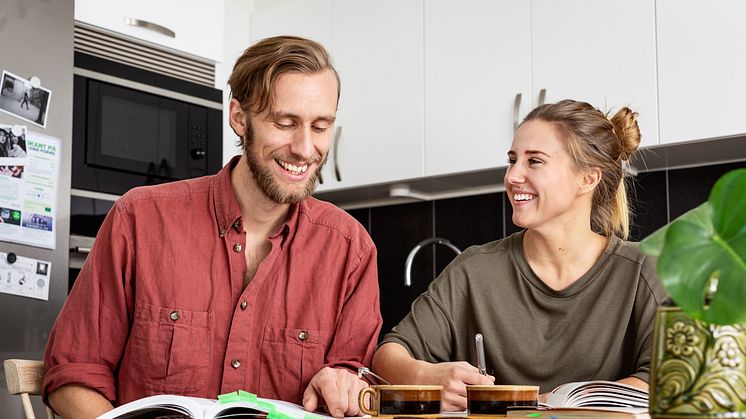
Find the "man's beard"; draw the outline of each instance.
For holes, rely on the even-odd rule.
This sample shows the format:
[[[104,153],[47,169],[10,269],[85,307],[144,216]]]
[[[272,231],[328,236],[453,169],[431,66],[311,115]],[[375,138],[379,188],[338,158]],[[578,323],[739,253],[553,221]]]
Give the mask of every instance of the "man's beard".
[[[265,195],[269,199],[279,204],[295,204],[305,199],[313,193],[317,184],[321,170],[326,162],[326,157],[323,159],[315,170],[307,176],[305,186],[301,191],[292,191],[284,190],[281,184],[275,180],[272,171],[269,167],[262,165],[257,158],[253,145],[253,133],[250,127],[244,139],[244,151],[249,169],[256,184]],[[304,159],[291,155],[291,160],[299,161]],[[318,161],[320,159],[315,159],[314,162]]]

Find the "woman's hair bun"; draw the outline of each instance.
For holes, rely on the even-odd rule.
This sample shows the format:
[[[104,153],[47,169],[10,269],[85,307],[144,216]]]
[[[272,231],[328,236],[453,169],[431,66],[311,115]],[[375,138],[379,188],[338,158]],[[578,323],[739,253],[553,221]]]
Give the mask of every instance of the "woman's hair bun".
[[[623,107],[610,119],[615,133],[620,143],[621,149],[619,160],[628,160],[629,156],[633,154],[637,149],[640,143],[641,137],[637,119],[638,114],[627,107]]]

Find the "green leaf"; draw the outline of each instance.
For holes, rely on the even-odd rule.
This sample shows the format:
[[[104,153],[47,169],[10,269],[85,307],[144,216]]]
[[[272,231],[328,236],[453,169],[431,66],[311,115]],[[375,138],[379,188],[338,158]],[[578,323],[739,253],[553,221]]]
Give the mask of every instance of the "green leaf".
[[[712,221],[712,209],[708,201],[683,214],[674,221],[686,221],[696,225],[700,226],[709,232],[715,231]],[[641,251],[652,256],[658,257],[664,245],[666,236],[671,224],[667,224],[656,231],[640,242]]]
[[[743,307],[743,302],[746,298],[746,169],[739,169],[724,176],[718,181],[713,189],[708,202],[683,215],[645,240],[642,247],[644,252],[658,256],[657,270],[662,281],[675,303],[691,316],[710,323],[721,324],[746,323],[746,311]],[[708,307],[704,306],[706,292],[712,276],[718,277],[718,287]]]

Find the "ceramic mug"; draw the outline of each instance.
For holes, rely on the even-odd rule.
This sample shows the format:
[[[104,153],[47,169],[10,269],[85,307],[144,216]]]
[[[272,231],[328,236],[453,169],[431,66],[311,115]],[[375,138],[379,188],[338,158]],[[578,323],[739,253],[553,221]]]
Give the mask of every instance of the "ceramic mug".
[[[505,415],[509,408],[537,408],[539,386],[517,385],[467,385],[467,406],[469,415]]]
[[[389,415],[438,415],[441,410],[441,398],[442,386],[428,385],[374,385],[359,392],[359,406],[362,412],[370,416]],[[370,409],[365,405],[365,395],[370,395]]]

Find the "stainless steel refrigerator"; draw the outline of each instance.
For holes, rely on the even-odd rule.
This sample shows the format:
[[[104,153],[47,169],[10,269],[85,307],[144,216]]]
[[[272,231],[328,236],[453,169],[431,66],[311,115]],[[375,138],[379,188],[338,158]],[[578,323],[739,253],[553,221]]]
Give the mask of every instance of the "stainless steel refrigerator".
[[[48,297],[47,301],[0,293],[0,359],[15,358],[41,359],[50,330],[67,295],[68,283],[70,186],[72,116],[74,0],[1,0],[0,5],[0,68],[27,79],[37,75],[41,82],[41,86],[52,91],[48,107],[46,128],[37,126],[5,113],[0,113],[0,124],[15,124],[26,125],[28,130],[53,136],[61,139],[60,165],[56,214],[56,249],[52,250],[0,241],[0,251],[52,262]],[[3,370],[0,380],[0,418],[11,419],[24,417],[19,397],[8,394]],[[33,401],[37,417],[44,417],[39,397],[35,397]]]

